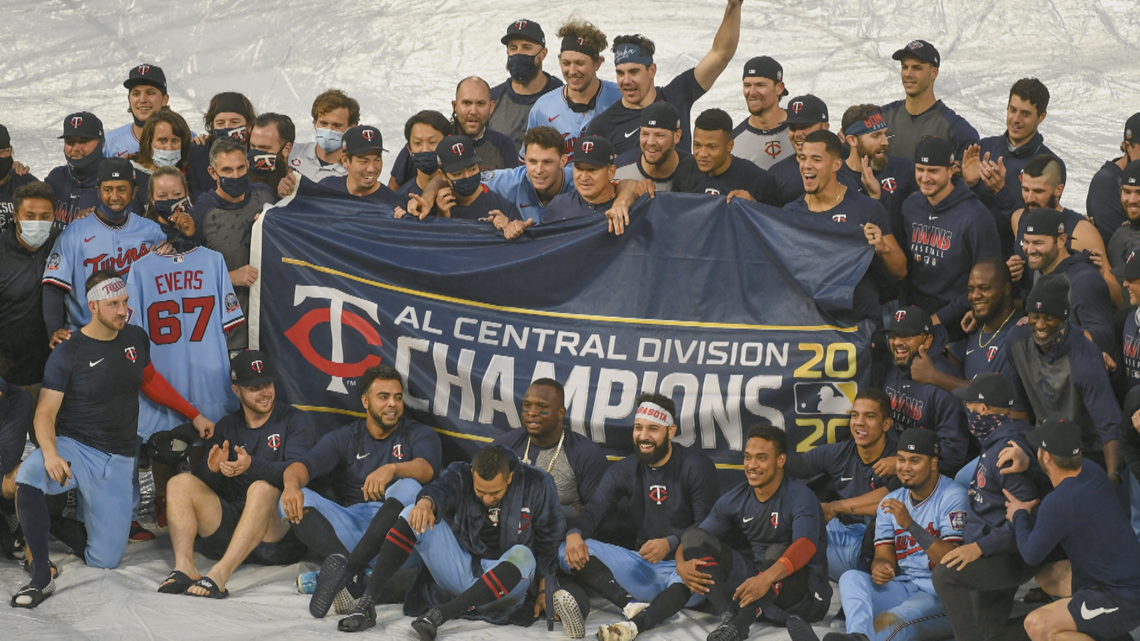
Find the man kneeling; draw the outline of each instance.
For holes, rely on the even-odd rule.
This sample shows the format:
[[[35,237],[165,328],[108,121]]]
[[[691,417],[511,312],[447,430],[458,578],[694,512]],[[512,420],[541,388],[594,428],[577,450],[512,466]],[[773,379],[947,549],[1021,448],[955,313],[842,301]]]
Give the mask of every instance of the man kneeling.
[[[232,389],[241,402],[241,409],[222,418],[216,425],[210,453],[192,472],[176,476],[168,482],[167,513],[176,566],[159,587],[158,592],[224,599],[229,593],[224,587],[238,566],[246,560],[263,565],[284,565],[298,562],[307,548],[290,532],[289,524],[275,517],[284,470],[311,449],[317,440],[315,428],[308,416],[287,404],[275,405],[275,370],[265,354],[252,350],[239,353],[231,362]],[[194,565],[194,549],[208,557],[220,560],[203,577]]]

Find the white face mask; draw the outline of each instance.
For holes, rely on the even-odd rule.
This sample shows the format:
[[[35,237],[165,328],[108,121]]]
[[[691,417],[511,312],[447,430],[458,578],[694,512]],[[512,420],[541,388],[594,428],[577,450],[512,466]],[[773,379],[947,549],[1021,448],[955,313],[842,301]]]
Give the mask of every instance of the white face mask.
[[[152,149],[152,160],[156,167],[162,167],[175,166],[182,158],[182,153],[180,149],[174,150]]]
[[[52,221],[18,221],[19,227],[19,237],[24,243],[33,248],[38,248],[44,244],[50,235]]]

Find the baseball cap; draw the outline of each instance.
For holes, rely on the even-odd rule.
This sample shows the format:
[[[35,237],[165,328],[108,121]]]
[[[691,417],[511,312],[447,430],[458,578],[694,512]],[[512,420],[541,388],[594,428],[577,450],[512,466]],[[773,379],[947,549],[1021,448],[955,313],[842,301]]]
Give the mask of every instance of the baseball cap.
[[[1042,449],[1055,456],[1070,457],[1078,455],[1082,453],[1080,427],[1073,421],[1061,418],[1051,418],[1043,421],[1041,425],[1027,434],[1025,438],[1034,449]]]
[[[1065,228],[1065,219],[1063,213],[1049,207],[1037,207],[1025,212],[1025,230],[1024,234],[1041,235],[1056,237],[1067,232]]]
[[[67,137],[96,138],[102,138],[104,134],[102,122],[94,114],[87,112],[78,112],[68,115],[63,122],[63,135],[59,136],[60,140]]]
[[[613,145],[608,139],[595,135],[582,137],[576,144],[573,159],[575,163],[585,163],[597,166],[613,165],[616,155]]]
[[[1025,312],[1030,313],[1041,313],[1061,319],[1067,319],[1070,311],[1069,294],[1069,285],[1063,276],[1057,275],[1044,275],[1038,279],[1025,299]]]
[[[917,427],[903,430],[899,437],[897,445],[897,451],[919,454],[929,456],[939,456],[941,449],[940,441],[938,435],[933,431]]]
[[[782,65],[774,59],[768,56],[759,56],[751,59],[744,65],[743,78],[756,77],[761,77],[770,79],[776,82],[783,82],[783,72]],[[780,96],[787,96],[788,92],[786,88]]]
[[[967,387],[953,390],[954,396],[968,403],[983,403],[989,406],[999,408],[1007,408],[1013,405],[1013,389],[1011,384],[1003,375],[991,374],[978,374]]]
[[[1140,137],[1140,112],[1138,112],[1129,117],[1126,122],[1124,136],[1124,140],[1130,142]]]
[[[0,149],[6,149],[11,147],[11,142],[10,135],[8,129],[4,125],[0,125]]]
[[[677,110],[671,103],[663,101],[659,101],[651,104],[641,110],[640,119],[640,126],[643,127],[676,130],[681,128],[680,116]]]
[[[1135,160],[1126,165],[1122,173],[1120,182],[1122,186],[1127,186],[1131,187],[1140,186],[1140,160]],[[7,139],[7,131],[4,130],[5,139]],[[1,144],[0,148],[4,148]]]
[[[230,378],[233,383],[242,387],[255,387],[277,380],[277,375],[275,369],[265,353],[257,350],[247,350],[239,353],[231,361],[231,367]]]
[[[822,122],[828,122],[828,112],[825,103],[819,98],[810,94],[795,97],[790,100],[786,109],[787,114],[786,123],[810,125]]]
[[[935,137],[927,137],[918,142],[915,148],[914,162],[921,165],[951,167],[955,159],[955,148],[949,141]]]
[[[199,439],[199,435],[191,422],[186,422],[170,430],[154,433],[147,442],[153,459],[170,466],[178,465],[188,453],[189,447]]]
[[[910,334],[931,334],[930,316],[922,307],[913,306],[900,308],[893,313],[886,326],[887,332],[900,332]]]
[[[899,61],[903,60],[907,56],[913,56],[936,67],[940,67],[940,56],[936,48],[929,42],[922,40],[914,40],[893,53],[892,58]]]
[[[131,162],[121,157],[115,157],[111,158],[106,158],[100,161],[98,169],[98,183],[115,180],[126,180],[133,184],[135,183],[134,174],[134,169]]]
[[[381,132],[376,127],[365,125],[358,125],[347,130],[342,137],[342,149],[345,154],[352,155],[359,155],[370,152],[383,152]]]
[[[165,76],[163,71],[160,67],[149,64],[140,64],[130,70],[128,78],[122,85],[129,90],[138,85],[150,85],[159,89],[164,95],[167,94],[167,86]]]
[[[502,44],[507,45],[511,39],[522,37],[529,39],[545,47],[545,35],[539,23],[524,19],[519,19],[508,26],[506,34],[501,40]]]
[[[476,152],[474,143],[469,137],[462,135],[452,135],[444,138],[437,144],[436,150],[441,169],[446,173],[454,173],[483,161]]]
[[[1140,257],[1135,250],[1131,250],[1125,260],[1124,264],[1111,270],[1112,274],[1123,280],[1128,281],[1140,280]]]

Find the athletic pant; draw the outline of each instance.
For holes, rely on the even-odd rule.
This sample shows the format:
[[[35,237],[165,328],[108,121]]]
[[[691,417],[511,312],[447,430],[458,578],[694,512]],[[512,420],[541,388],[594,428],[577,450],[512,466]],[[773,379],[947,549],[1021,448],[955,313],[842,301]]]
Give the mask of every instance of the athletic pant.
[[[909,580],[905,577],[894,579],[884,585],[875,585],[868,573],[856,570],[845,572],[839,582],[842,606],[846,616],[847,632],[863,634],[873,641],[922,641],[952,637],[952,628],[943,606],[929,580]]]
[[[684,583],[676,572],[676,561],[668,557],[654,565],[642,558],[638,552],[587,538],[586,542],[590,555],[595,557],[607,567],[613,575],[615,581],[637,601],[648,603],[661,592],[674,583]],[[573,572],[565,559],[565,542],[559,548],[558,556],[561,568],[566,572]],[[694,594],[684,607],[695,607],[704,600],[704,595]]]
[[[1035,575],[1037,568],[1027,565],[1016,551],[979,558],[960,570],[936,563],[932,578],[934,587],[946,610],[957,639],[976,639],[980,641],[1001,641],[1006,638],[1007,627],[1021,629],[1020,625],[1009,626],[1009,617],[1018,588]]]
[[[345,507],[332,501],[307,488],[303,488],[304,507],[315,509],[327,519],[336,531],[337,537],[348,551],[353,550],[364,534],[376,513],[383,504],[383,501],[368,501]],[[395,498],[406,506],[413,506],[417,496],[422,487],[418,482],[410,478],[403,478],[387,487],[385,496]],[[285,515],[279,503],[279,517],[284,519]]]

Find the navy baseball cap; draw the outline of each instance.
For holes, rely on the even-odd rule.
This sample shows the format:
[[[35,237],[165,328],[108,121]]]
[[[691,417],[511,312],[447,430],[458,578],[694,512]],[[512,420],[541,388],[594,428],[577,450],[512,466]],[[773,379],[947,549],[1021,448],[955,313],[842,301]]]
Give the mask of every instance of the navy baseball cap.
[[[1120,182],[1122,186],[1126,186],[1133,187],[1140,186],[1140,159],[1127,164],[1122,172]],[[6,130],[3,131],[6,135]]]
[[[886,326],[887,332],[898,332],[915,335],[931,333],[930,315],[923,308],[914,306],[900,308],[893,313]]]
[[[922,40],[913,40],[905,46],[894,52],[892,59],[900,61],[909,56],[913,56],[936,67],[940,67],[940,56],[936,48],[929,42]]]
[[[160,67],[149,64],[140,64],[130,70],[128,79],[122,85],[129,90],[139,85],[149,85],[158,88],[164,95],[167,94],[167,85],[165,76],[163,71]]]
[[[576,144],[573,159],[574,163],[584,163],[597,166],[605,166],[614,164],[616,155],[613,145],[608,139],[595,135],[582,137]]]
[[[776,82],[783,82],[783,72],[782,65],[774,59],[768,56],[759,56],[751,59],[745,63],[743,73],[743,78],[758,77],[768,78]],[[788,92],[786,87],[780,96],[787,96]]]
[[[371,152],[379,153],[385,151],[382,145],[382,137],[380,132],[376,127],[365,125],[359,125],[346,130],[342,137],[342,151],[348,155],[360,155]]]
[[[1043,275],[1038,279],[1025,299],[1024,305],[1026,313],[1040,313],[1064,320],[1068,318],[1070,310],[1069,293],[1069,284],[1062,275]]]
[[[681,128],[680,116],[676,108],[670,103],[663,101],[659,101],[651,104],[641,110],[640,119],[640,127],[667,129],[675,131]]]
[[[953,165],[955,158],[955,150],[953,145],[947,140],[931,136],[923,139],[916,145],[914,162],[921,165],[949,167]]]
[[[1007,408],[1012,406],[1013,400],[1013,389],[1011,384],[1003,375],[992,374],[979,374],[971,381],[968,387],[955,389],[952,393],[956,397],[968,403],[983,403],[991,407],[1000,408]]]
[[[102,121],[93,114],[88,112],[78,112],[68,115],[63,122],[63,134],[58,138],[76,137],[93,139],[98,138],[103,138],[104,134]]]
[[[529,20],[521,19],[512,23],[508,26],[506,35],[501,38],[501,43],[506,46],[510,40],[517,38],[525,38],[531,40],[544,47],[545,47],[545,35],[539,23]]]
[[[231,382],[242,387],[256,387],[267,383],[276,381],[277,375],[274,367],[266,354],[257,350],[247,350],[239,353],[231,360],[231,369],[230,374]]]
[[[4,125],[0,125],[0,149],[6,149],[11,147],[11,140],[10,135],[8,129]]]
[[[1125,281],[1133,281],[1140,280],[1140,257],[1135,250],[1131,250],[1125,260],[1124,264],[1111,270],[1112,274]]]
[[[1130,116],[1126,122],[1124,136],[1124,140],[1130,142],[1140,138],[1140,111]]]
[[[897,451],[911,453],[915,453],[932,457],[940,455],[941,447],[938,435],[933,431],[917,427],[904,430],[898,438]]]
[[[786,124],[797,124],[810,125],[822,122],[828,122],[828,113],[826,105],[820,98],[809,94],[795,97],[790,100],[786,108],[787,115]]]
[[[1065,219],[1064,214],[1050,207],[1037,207],[1025,212],[1025,235],[1043,235],[1050,236],[1055,238],[1062,234],[1069,233],[1065,226]]]
[[[1051,418],[1043,421],[1041,425],[1027,434],[1025,438],[1034,449],[1041,449],[1055,456],[1070,457],[1082,454],[1081,435],[1081,429],[1076,423],[1070,420],[1061,418]]]
[[[106,158],[100,161],[98,169],[98,183],[116,180],[124,180],[129,181],[132,185],[135,183],[133,166],[131,162],[121,157],[115,157],[111,158]]]
[[[462,135],[452,135],[444,138],[437,144],[436,151],[441,169],[446,173],[455,173],[473,165],[479,164],[482,160],[475,150],[475,144],[469,137]]]

